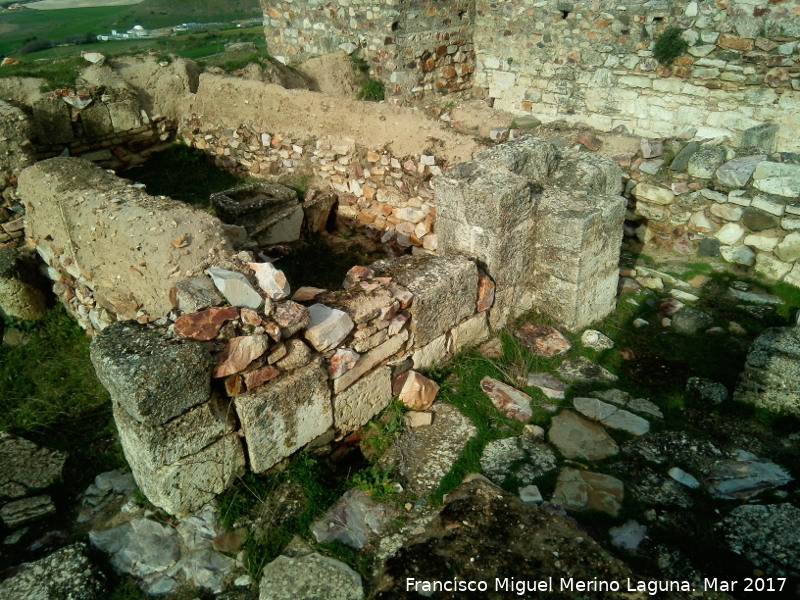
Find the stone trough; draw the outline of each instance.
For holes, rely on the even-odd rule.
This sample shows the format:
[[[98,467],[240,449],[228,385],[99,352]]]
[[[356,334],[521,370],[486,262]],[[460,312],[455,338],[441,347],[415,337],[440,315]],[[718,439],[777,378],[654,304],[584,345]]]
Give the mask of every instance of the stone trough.
[[[262,246],[296,241],[300,238],[304,217],[304,212],[294,190],[283,185],[264,181],[259,181],[211,195],[212,205],[220,219],[225,223],[244,227],[248,236]]]

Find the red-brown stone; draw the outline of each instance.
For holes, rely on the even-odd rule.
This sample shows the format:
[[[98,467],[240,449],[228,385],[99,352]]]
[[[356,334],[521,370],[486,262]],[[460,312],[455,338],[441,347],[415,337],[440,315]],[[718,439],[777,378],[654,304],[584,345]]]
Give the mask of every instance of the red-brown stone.
[[[529,323],[523,326],[515,335],[523,344],[527,348],[535,354],[546,357],[551,357],[565,353],[571,348],[571,344],[562,334],[552,327],[537,325]]]
[[[207,341],[215,338],[224,324],[239,317],[239,310],[235,307],[226,307],[224,308],[212,308],[199,312],[187,314],[179,317],[174,326],[174,332],[182,337],[200,341]]]
[[[349,270],[346,275],[343,284],[343,289],[350,289],[357,283],[372,279],[374,276],[374,272],[367,267],[356,265]]]
[[[496,285],[493,280],[487,275],[483,274],[479,276],[478,287],[478,294],[476,308],[478,313],[489,309],[494,305]]]
[[[600,139],[589,133],[585,132],[577,135],[576,141],[592,151],[597,151],[602,147],[603,143]]]
[[[717,44],[722,48],[744,52],[752,50],[754,47],[754,41],[751,39],[741,38],[727,34],[721,34],[717,42]]]
[[[249,391],[264,384],[280,375],[281,371],[276,368],[270,366],[266,366],[243,374],[244,383]]]
[[[241,308],[241,319],[244,324],[256,327],[261,325],[262,319],[256,311],[246,308]]]
[[[217,367],[213,376],[219,378],[234,374],[242,371],[267,350],[269,342],[267,335],[256,335],[252,336],[244,336],[233,338],[227,342],[225,349],[217,356]]]

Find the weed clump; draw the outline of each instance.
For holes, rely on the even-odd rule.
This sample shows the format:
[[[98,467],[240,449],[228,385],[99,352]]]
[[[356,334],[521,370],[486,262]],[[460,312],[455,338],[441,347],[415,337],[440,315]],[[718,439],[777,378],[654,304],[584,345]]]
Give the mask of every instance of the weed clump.
[[[385,86],[383,82],[379,80],[370,78],[366,82],[358,94],[358,99],[379,102],[385,100]]]
[[[688,42],[682,37],[682,31],[676,27],[668,27],[656,40],[653,50],[654,56],[660,64],[666,67],[670,67],[677,58],[687,51],[689,46]]]

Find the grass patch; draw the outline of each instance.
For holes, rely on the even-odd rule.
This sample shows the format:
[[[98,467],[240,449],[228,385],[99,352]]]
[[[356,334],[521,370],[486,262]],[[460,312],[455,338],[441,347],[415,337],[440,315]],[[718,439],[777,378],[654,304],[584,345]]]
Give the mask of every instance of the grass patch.
[[[363,100],[379,102],[385,100],[385,84],[380,80],[369,78],[364,84],[358,94],[358,99]]]
[[[301,487],[305,500],[305,506],[299,514],[285,518],[280,525],[268,529],[260,536],[250,535],[244,545],[246,570],[255,580],[259,580],[263,566],[276,558],[295,535],[307,536],[310,525],[334,503],[345,489],[342,480],[336,478],[334,473],[313,456],[301,452],[283,472],[269,476],[247,475],[235,486],[218,497],[221,524],[230,530],[238,526],[241,520],[253,514],[281,485],[296,484]]]
[[[355,487],[370,495],[374,500],[380,502],[392,500],[397,496],[398,492],[393,478],[391,469],[384,469],[378,466],[374,465],[362,470],[354,474],[350,479],[350,483]]]
[[[98,473],[125,465],[118,442],[108,394],[96,377],[89,355],[89,339],[60,305],[49,311],[43,320],[33,324],[9,323],[9,329],[17,329],[27,335],[27,342],[19,346],[0,346],[0,430],[15,434],[47,447],[68,451],[70,455],[65,471],[65,493],[69,495],[81,492]]]
[[[269,67],[269,57],[266,52],[254,51],[242,51],[230,52],[219,54],[200,62],[201,66],[211,66],[218,67],[229,73],[243,68],[251,64],[256,64],[263,67]]]
[[[362,452],[371,463],[377,462],[393,444],[402,432],[404,428],[404,420],[403,416],[409,409],[395,399],[390,406],[377,418],[372,420],[365,426],[360,445]]]
[[[658,61],[662,65],[669,68],[678,57],[685,53],[689,46],[688,42],[682,37],[682,29],[675,27],[668,27],[656,40],[653,49],[653,55]]]
[[[203,208],[210,208],[209,194],[224,191],[240,183],[240,179],[228,172],[213,165],[208,156],[201,151],[179,144],[155,154],[142,166],[130,169],[122,174],[126,177],[145,184],[149,195],[164,195]]]
[[[7,12],[0,15],[0,23],[3,27],[3,34],[0,38],[0,55],[7,55],[20,49],[30,38],[42,38],[54,41],[62,40],[71,36],[103,33],[111,30],[111,24],[130,8],[126,6],[116,6],[112,7],[101,7],[66,9],[51,11],[44,11],[29,9],[21,9]]]
[[[2,77],[28,77],[43,78],[45,82],[42,87],[42,91],[63,88],[74,88],[76,80],[81,72],[88,64],[85,60],[78,56],[56,60],[24,62],[18,64],[3,66],[2,71]]]
[[[533,360],[533,358],[511,335],[503,334],[504,358],[496,360],[487,359],[474,350],[469,351],[459,357],[450,364],[447,377],[436,373],[431,374],[441,385],[439,399],[454,406],[471,421],[477,430],[477,435],[468,441],[462,455],[443,479],[436,491],[430,495],[431,504],[440,505],[445,495],[459,485],[467,474],[481,472],[480,459],[487,443],[495,440],[520,434],[524,425],[518,421],[508,418],[497,410],[488,397],[480,388],[480,381],[487,375],[515,386],[515,381],[507,379],[510,374],[509,365],[521,359]],[[525,370],[521,362],[513,369]]]

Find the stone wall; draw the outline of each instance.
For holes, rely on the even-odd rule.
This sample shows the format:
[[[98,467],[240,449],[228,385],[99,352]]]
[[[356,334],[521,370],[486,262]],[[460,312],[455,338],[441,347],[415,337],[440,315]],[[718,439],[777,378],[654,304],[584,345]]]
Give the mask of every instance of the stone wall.
[[[609,314],[615,308],[620,244],[622,240],[625,201],[620,195],[622,179],[621,169],[609,159],[588,153],[557,148],[544,139],[526,136],[485,151],[474,160],[457,166],[433,181],[438,218],[436,224],[442,252],[459,252],[474,256],[496,282],[499,309],[492,317],[492,329],[502,327],[508,319],[534,308],[554,318],[559,324],[572,330],[583,328]]]
[[[474,0],[460,0],[445,3],[428,0],[356,0],[334,4],[322,1],[262,0],[266,36],[270,52],[283,62],[290,63],[342,49],[350,53],[360,49],[360,55],[368,61],[371,74],[387,82],[387,95],[400,98],[419,98],[432,92],[453,92],[471,88],[475,62],[472,35],[474,12]]]
[[[35,160],[33,147],[30,142],[31,128],[29,119],[20,109],[0,100],[0,248],[16,242],[22,238],[24,233],[20,202],[16,191],[18,176],[22,169],[31,164]]]
[[[133,91],[124,87],[113,88],[102,86],[83,89],[78,93],[68,90],[52,92],[37,99],[30,108],[32,115],[32,141],[36,149],[38,160],[60,155],[66,151],[69,155],[84,158],[105,168],[120,169],[144,163],[153,152],[164,148],[173,142],[176,127],[175,123],[163,117],[150,117]]]
[[[800,165],[792,154],[773,153],[775,130],[767,127],[752,133],[746,149],[735,149],[723,144],[671,141],[642,141],[648,158],[635,161],[630,167],[629,191],[633,202],[629,216],[643,242],[673,249],[680,253],[722,258],[736,266],[750,269],[771,282],[781,280],[800,287],[800,171]]]
[[[362,48],[374,74],[390,83],[389,95],[411,99],[430,91],[447,92],[474,88],[493,100],[494,107],[518,115],[533,115],[544,121],[582,122],[606,132],[621,125],[634,134],[649,137],[675,136],[694,128],[701,137],[728,136],[739,146],[744,130],[767,123],[779,124],[778,150],[796,151],[800,146],[800,72],[797,65],[800,16],[790,3],[761,0],[695,0],[618,2],[614,0],[517,0],[500,4],[483,0],[462,0],[448,3],[401,0],[385,3],[372,0],[331,3],[263,0],[266,37],[272,51],[288,60],[344,49]],[[669,27],[681,28],[690,48],[667,69],[652,56],[656,38]]]
[[[231,254],[231,246],[218,219],[185,204],[165,197],[154,197],[81,158],[55,158],[40,162],[24,170],[19,178],[19,194],[25,203],[27,236],[47,266],[50,278],[55,282],[54,290],[66,307],[90,333],[100,330],[119,319],[136,319],[145,323],[164,317],[172,310],[169,291],[179,279],[201,273],[211,262],[218,262]]]
[[[288,133],[264,131],[248,124],[232,129],[207,123],[195,114],[180,127],[185,144],[203,151],[213,157],[216,165],[241,175],[329,189],[338,196],[337,216],[359,227],[372,230],[383,243],[392,243],[401,248],[416,247],[436,251],[439,237],[433,232],[436,212],[432,202],[433,194],[429,183],[430,177],[442,173],[433,154],[395,157],[389,151],[368,149],[357,145],[353,139],[328,136],[315,139],[300,139]]]
[[[494,99],[494,107],[520,115],[532,114],[544,121],[560,120],[583,122],[605,132],[622,125],[635,134],[647,137],[675,136],[694,128],[700,137],[729,136],[739,146],[744,130],[769,122],[779,125],[778,150],[794,151],[800,148],[800,73],[797,66],[800,17],[792,3],[774,3],[761,0],[642,2],[637,0],[621,3],[610,0],[546,1],[523,0],[498,4],[477,0],[474,40],[477,62],[476,85]],[[671,70],[659,65],[652,53],[655,38],[670,25],[680,28],[690,45],[688,52],[676,60]]]

